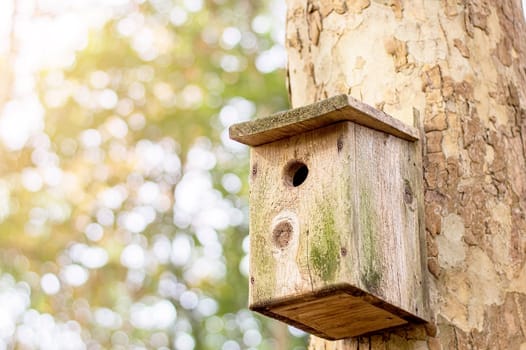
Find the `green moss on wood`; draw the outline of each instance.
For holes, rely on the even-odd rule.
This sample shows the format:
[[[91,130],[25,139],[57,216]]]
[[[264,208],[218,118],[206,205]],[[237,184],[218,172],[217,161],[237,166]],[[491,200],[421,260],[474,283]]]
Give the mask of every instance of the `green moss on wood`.
[[[339,236],[336,227],[333,209],[328,202],[323,204],[325,205],[320,206],[313,217],[313,229],[310,247],[310,262],[315,274],[325,282],[329,282],[334,280],[340,263],[340,257]]]
[[[378,289],[381,279],[381,275],[375,263],[378,258],[377,254],[375,234],[376,228],[376,215],[372,206],[370,196],[366,189],[362,189],[360,192],[360,222],[362,238],[361,248],[364,265],[362,265],[361,278],[362,281],[369,291],[373,291]]]
[[[268,218],[265,209],[265,196],[267,192],[267,187],[271,185],[265,175],[261,173],[253,177],[253,181],[258,183],[253,188],[260,192],[253,196],[258,200],[252,200],[250,204],[250,233],[252,236],[250,240],[251,244],[250,251],[250,272],[251,274],[249,278],[251,291],[255,299],[259,302],[269,300],[273,297],[276,284],[276,262],[271,251],[271,242],[266,236],[269,225]]]
[[[275,261],[270,252],[270,243],[261,235],[257,235],[252,239],[251,249],[251,269],[250,282],[253,294],[259,302],[260,301],[269,300],[273,296],[276,282],[276,270]]]

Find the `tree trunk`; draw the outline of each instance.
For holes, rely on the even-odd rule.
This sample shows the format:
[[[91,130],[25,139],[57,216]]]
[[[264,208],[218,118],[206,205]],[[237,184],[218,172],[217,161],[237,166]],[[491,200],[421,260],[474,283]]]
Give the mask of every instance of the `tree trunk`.
[[[424,170],[428,274],[434,325],[406,328],[368,337],[331,342],[312,337],[311,349],[514,349],[526,350],[526,43],[524,37],[526,30],[520,0],[307,0],[288,0],[287,46],[289,58],[289,83],[292,106],[296,107],[345,92],[411,125],[415,111],[420,115],[425,133]]]

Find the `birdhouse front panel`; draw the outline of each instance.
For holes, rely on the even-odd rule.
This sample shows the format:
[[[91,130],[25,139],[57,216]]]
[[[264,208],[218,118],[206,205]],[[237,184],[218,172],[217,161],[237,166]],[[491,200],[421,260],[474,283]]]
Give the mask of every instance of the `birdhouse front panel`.
[[[257,145],[251,149],[250,194],[250,308],[325,338],[336,339],[365,334],[409,323],[426,321],[428,314],[428,297],[423,274],[422,239],[423,217],[420,145],[410,136],[403,138],[377,125],[387,122],[396,126],[385,114],[375,118],[361,109],[362,118],[354,106],[346,115],[347,98],[341,108],[334,103],[318,105],[316,109],[293,110],[292,115],[300,119],[288,124],[273,120],[262,121],[265,130],[273,130],[269,125],[276,124],[272,135],[257,132]]]
[[[353,179],[351,175],[353,164],[348,146],[338,149],[337,143],[352,143],[349,123],[340,123],[329,127],[258,147],[253,149],[251,155],[250,196],[250,228],[251,238],[250,305],[300,294],[325,286],[337,280],[339,275],[345,267],[340,264],[342,250],[349,249],[346,241],[351,237],[353,206],[349,195]]]

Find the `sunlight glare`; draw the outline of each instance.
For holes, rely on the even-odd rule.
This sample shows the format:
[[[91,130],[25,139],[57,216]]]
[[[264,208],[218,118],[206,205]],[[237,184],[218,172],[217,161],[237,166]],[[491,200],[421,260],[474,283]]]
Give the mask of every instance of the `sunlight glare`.
[[[96,215],[97,221],[100,225],[107,226],[111,226],[114,224],[115,220],[115,216],[112,210],[108,208],[104,207],[103,207],[98,210]],[[97,240],[95,239],[91,239],[95,241]],[[99,237],[95,237],[93,238],[97,238]]]
[[[99,147],[102,141],[102,137],[99,131],[95,129],[87,129],[82,132],[80,136],[80,140],[84,147],[87,148],[94,148]]]
[[[241,41],[242,35],[239,29],[235,27],[227,27],[223,32],[221,39],[222,44],[223,48],[227,49],[231,49],[235,46]]]
[[[186,291],[180,296],[179,300],[181,304],[182,307],[188,310],[194,309],[198,305],[199,299],[197,295],[192,291]]]
[[[84,244],[73,244],[69,251],[69,254],[72,260],[80,263],[86,267],[92,269],[97,269],[103,267],[108,262],[109,258],[108,254],[103,248],[97,247],[90,247]]]
[[[203,100],[203,93],[200,87],[196,85],[186,85],[181,94],[181,107],[187,109],[196,109],[202,104]]]
[[[271,30],[272,26],[272,19],[265,15],[258,15],[253,19],[252,24],[251,26],[255,33],[262,34],[268,33]]]
[[[130,244],[124,249],[121,255],[120,260],[122,265],[130,269],[139,269],[144,267],[145,263],[145,254],[143,249],[140,245],[136,244]]]
[[[261,343],[262,339],[261,333],[256,329],[250,329],[245,332],[243,336],[243,340],[244,344],[250,347],[255,347],[259,345]]]
[[[125,229],[131,232],[136,233],[142,232],[146,228],[147,224],[148,224],[143,216],[139,213],[135,211],[131,211],[129,212],[124,212],[119,215],[118,221],[120,226]]]
[[[9,49],[10,41],[6,38],[9,38],[12,23],[11,22],[12,15],[13,11],[14,3],[13,1],[0,1],[0,54],[5,52]]]
[[[97,93],[97,99],[99,106],[103,108],[104,109],[112,109],[116,107],[118,101],[118,97],[114,90],[107,88]]]
[[[163,236],[157,236],[153,245],[153,253],[159,262],[163,264],[167,263],[169,261],[171,252],[171,243],[169,239],[167,237]]]
[[[180,26],[184,24],[187,20],[188,16],[187,12],[182,8],[178,6],[174,6],[170,13],[170,22],[175,26]]]
[[[287,58],[285,50],[283,46],[279,45],[275,45],[270,49],[262,52],[256,59],[256,67],[260,72],[265,73],[270,73],[278,69],[285,68],[286,66]]]
[[[150,181],[148,181],[141,185],[139,189],[138,194],[138,198],[141,203],[146,204],[152,204],[157,200],[161,193],[159,186],[155,183]]]
[[[132,35],[137,32],[138,29],[143,26],[144,22],[144,16],[141,14],[136,14],[134,13],[120,20],[117,25],[117,29],[119,33],[123,36],[127,37]]]
[[[42,276],[40,284],[44,292],[49,295],[53,295],[59,292],[60,288],[61,288],[60,283],[56,275],[51,273],[47,273]]]
[[[205,317],[209,317],[215,314],[218,310],[218,304],[214,299],[210,298],[204,298],[199,301],[198,307],[197,305],[197,310],[201,315]]]
[[[103,229],[101,225],[97,223],[89,223],[84,231],[84,234],[85,232],[87,238],[92,241],[98,241],[102,238],[104,233]]]
[[[95,71],[90,74],[90,82],[93,87],[97,89],[103,89],[107,87],[110,81],[110,77],[109,76],[106,72],[99,70]]]
[[[87,282],[89,276],[89,272],[83,267],[79,265],[75,264],[71,264],[64,267],[61,274],[61,278],[68,284],[72,286],[77,287],[82,285]]]
[[[23,148],[32,135],[34,135],[43,129],[43,125],[44,111],[42,106],[38,100],[37,96],[30,96],[19,99],[13,100],[7,103],[4,108],[0,113],[0,137],[6,146],[12,150],[19,150]]]
[[[175,238],[172,243],[171,262],[176,266],[182,266],[186,265],[190,258],[192,253],[192,245],[190,242],[190,238],[185,234],[178,234]]]
[[[106,127],[107,132],[113,137],[119,139],[123,139],[128,133],[128,126],[124,120],[118,117],[113,116],[109,118],[105,125]]]
[[[103,327],[111,329],[116,329],[122,326],[122,319],[120,315],[110,309],[106,308],[97,308],[94,314],[95,321]]]
[[[8,217],[11,211],[10,196],[11,193],[9,185],[6,181],[0,180],[0,224],[4,219]]]
[[[128,195],[128,191],[125,186],[121,185],[116,186],[112,187],[103,191],[98,194],[98,199],[102,205],[111,209],[119,209],[122,205],[123,202],[127,199]]]
[[[136,303],[132,305],[130,312],[130,321],[135,327],[143,329],[164,329],[173,324],[177,317],[177,313],[175,308],[168,300],[161,300],[151,305],[147,305],[143,303]]]
[[[27,168],[22,171],[21,181],[22,179],[22,184],[28,191],[32,192],[36,192],[40,190],[43,186],[43,180],[41,176],[37,170],[33,168]]]
[[[201,10],[204,4],[203,5],[203,0],[183,0],[183,3],[186,9],[190,12],[197,12]]]
[[[187,333],[183,332],[178,334],[175,340],[174,344],[176,349],[183,350],[193,350],[195,346],[195,341],[193,337]]]
[[[236,174],[230,173],[228,173],[222,176],[221,183],[222,185],[225,190],[232,194],[236,194],[237,193],[241,190],[242,184],[241,180]]]
[[[222,347],[221,350],[241,350],[241,348],[237,342],[233,340],[229,340],[225,342]]]

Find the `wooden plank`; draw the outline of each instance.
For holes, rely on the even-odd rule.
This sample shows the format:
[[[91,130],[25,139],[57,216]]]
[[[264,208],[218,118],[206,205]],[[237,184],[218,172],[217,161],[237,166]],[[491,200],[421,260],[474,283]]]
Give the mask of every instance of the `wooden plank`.
[[[284,305],[271,309],[276,313],[302,324],[309,324],[319,332],[324,334],[326,338],[337,339],[356,336],[373,332],[378,330],[397,326],[407,324],[407,321],[387,311],[373,305],[358,297],[353,296],[343,292],[334,292],[336,293],[312,300],[304,301],[298,301],[297,304],[288,305]]]
[[[273,300],[267,303],[251,305],[251,310],[256,311],[268,316],[285,322],[317,336],[333,340],[374,333],[378,331],[411,323],[418,324],[426,321],[414,316],[401,309],[384,302],[373,295],[362,291],[346,283],[332,285],[315,291]]]
[[[351,122],[333,124],[328,127],[257,147],[251,150],[250,203],[250,232],[251,236],[250,275],[250,304],[261,302],[290,295],[310,292],[314,288],[320,288],[338,278],[340,267],[341,242],[351,236],[352,206],[349,195],[352,185],[349,180],[352,161],[349,148],[354,144],[349,132],[354,126]],[[308,174],[304,182],[298,186],[293,186],[287,179],[287,166],[295,161],[301,162],[308,167]],[[291,231],[287,234],[286,244],[277,244],[274,234],[276,230],[282,232]],[[344,254],[350,258],[351,254]]]
[[[233,125],[229,129],[231,139],[252,146],[256,146],[275,141],[342,121],[349,121],[402,138],[409,141],[415,141],[419,139],[418,130],[409,126],[385,113],[359,101],[347,95],[338,95],[310,105],[274,114],[270,116]]]
[[[414,144],[386,134],[357,125],[355,129],[356,151],[356,161],[355,172],[357,187],[355,194],[356,206],[358,213],[357,248],[353,249],[359,253],[360,286],[363,290],[373,293],[387,302],[423,318],[421,290],[422,276],[422,267],[420,261],[419,220],[418,201],[415,192],[420,174],[416,164]]]
[[[412,154],[416,171],[414,173],[414,183],[413,194],[416,201],[418,216],[418,226],[416,234],[419,246],[419,253],[416,258],[415,265],[420,265],[419,285],[419,289],[416,293],[418,300],[415,301],[422,309],[418,311],[422,318],[427,320],[431,319],[430,298],[430,289],[427,271],[427,252],[425,224],[424,192],[425,194],[423,171],[424,167],[423,162],[423,157],[424,153],[423,142],[425,134],[423,122],[421,119],[420,112],[415,108],[413,108],[413,123],[418,130],[421,137],[418,141],[413,143],[409,146]]]

